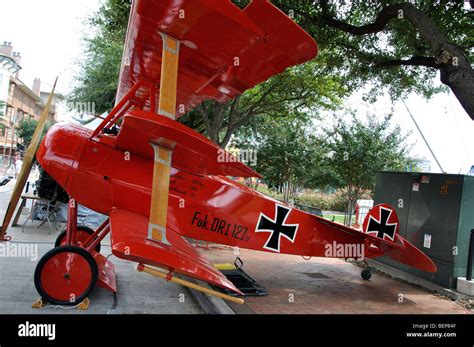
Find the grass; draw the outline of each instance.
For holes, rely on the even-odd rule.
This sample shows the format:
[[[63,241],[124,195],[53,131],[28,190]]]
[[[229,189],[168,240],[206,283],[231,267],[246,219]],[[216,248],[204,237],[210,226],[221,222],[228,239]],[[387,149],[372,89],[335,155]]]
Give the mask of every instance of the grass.
[[[344,214],[323,214],[323,217],[329,220],[334,221],[339,223],[344,224]],[[352,216],[352,222],[351,224],[355,222],[355,216]]]

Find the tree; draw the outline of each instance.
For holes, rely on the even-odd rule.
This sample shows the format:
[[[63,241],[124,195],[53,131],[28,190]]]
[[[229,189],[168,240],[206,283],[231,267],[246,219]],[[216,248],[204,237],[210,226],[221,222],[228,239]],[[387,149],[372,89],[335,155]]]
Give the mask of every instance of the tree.
[[[290,113],[294,109],[314,107],[324,108],[333,107],[347,92],[338,76],[328,76],[324,70],[324,58],[319,58],[314,62],[291,69],[248,91],[241,96],[225,104],[221,104],[213,101],[207,101],[178,120],[206,135],[220,146],[225,147],[235,132],[242,126],[248,123],[255,116],[273,113],[277,116]],[[114,104],[121,60],[130,7],[130,0],[107,0],[97,13],[92,16],[87,22],[97,32],[90,38],[85,38],[86,50],[85,58],[81,65],[81,73],[77,78],[77,85],[68,97],[69,103],[94,101],[96,112],[101,113],[110,110]],[[244,7],[245,1],[238,5]]]
[[[415,5],[410,2],[400,2],[396,0],[378,1],[358,1],[320,0],[316,1],[280,0],[274,2],[284,11],[294,15],[297,22],[307,30],[318,42],[321,49],[331,56],[327,72],[345,77],[348,87],[355,91],[365,85],[372,85],[368,97],[374,98],[386,88],[394,100],[413,91],[428,97],[446,89],[434,86],[433,80],[438,72],[442,83],[451,89],[470,117],[474,119],[474,72],[471,65],[474,60],[473,42],[474,32],[471,13],[464,9],[463,1],[450,1],[418,0]]]
[[[319,109],[333,109],[340,104],[340,98],[346,95],[347,91],[343,86],[343,82],[336,76],[327,76],[324,72],[324,59],[319,59],[288,69],[282,74],[275,76],[251,89],[227,103],[222,104],[212,101],[206,101],[189,113],[182,121],[188,126],[195,127],[203,132],[213,141],[222,147],[226,146],[234,134],[243,126],[257,123],[261,118],[260,116],[282,117],[292,114],[299,114],[303,111],[316,116]]]
[[[264,178],[268,185],[277,189],[282,194],[285,201],[294,200],[303,189],[318,186],[322,183],[321,179],[327,176],[322,171],[323,167],[319,165],[325,153],[321,141],[314,135],[310,125],[311,118],[301,114],[291,114],[284,117],[260,116],[257,126],[245,127],[239,131],[238,139],[236,141],[237,147],[241,150],[252,150],[256,152],[256,169]]]
[[[19,139],[21,139],[22,143],[17,145],[22,151],[26,149],[29,145],[31,141],[36,128],[38,124],[38,121],[32,118],[27,117],[20,121],[19,125],[16,129]],[[47,122],[42,133],[42,139],[46,133],[52,125],[52,122]]]
[[[327,154],[322,165],[327,168],[328,178],[334,187],[345,189],[347,205],[347,215],[351,215],[357,200],[366,192],[372,193],[375,187],[376,175],[378,171],[389,170],[398,171],[403,170],[408,166],[417,162],[409,157],[410,146],[406,143],[409,135],[402,135],[399,125],[391,128],[390,115],[380,121],[374,116],[368,116],[366,123],[355,117],[349,121],[339,118],[334,126],[325,130]]]
[[[77,85],[67,97],[69,104],[89,102],[94,102],[95,106],[95,111],[99,114],[111,110],[114,104],[118,81],[129,13],[131,4],[131,0],[106,0],[99,10],[86,21],[86,23],[94,34],[90,37],[85,37],[85,53],[80,64],[80,73],[76,78]]]

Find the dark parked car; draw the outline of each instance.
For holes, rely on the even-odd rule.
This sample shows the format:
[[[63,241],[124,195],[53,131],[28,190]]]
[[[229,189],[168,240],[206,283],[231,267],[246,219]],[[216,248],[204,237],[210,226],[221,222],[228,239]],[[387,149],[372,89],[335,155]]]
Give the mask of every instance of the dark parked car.
[[[5,175],[0,178],[0,186],[3,186],[7,184],[13,177],[8,175]]]

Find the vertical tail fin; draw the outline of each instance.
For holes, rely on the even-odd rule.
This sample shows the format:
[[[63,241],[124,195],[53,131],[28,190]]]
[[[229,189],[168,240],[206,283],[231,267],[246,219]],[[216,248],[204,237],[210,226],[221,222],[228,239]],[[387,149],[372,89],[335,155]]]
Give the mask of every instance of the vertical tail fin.
[[[433,261],[425,254],[401,236],[399,234],[399,220],[394,208],[387,204],[380,204],[373,207],[369,212],[365,218],[362,229],[364,233],[371,235],[384,241],[388,246],[393,245],[384,253],[389,257],[399,262],[427,272],[436,272],[437,268]],[[398,245],[396,248],[394,242]]]

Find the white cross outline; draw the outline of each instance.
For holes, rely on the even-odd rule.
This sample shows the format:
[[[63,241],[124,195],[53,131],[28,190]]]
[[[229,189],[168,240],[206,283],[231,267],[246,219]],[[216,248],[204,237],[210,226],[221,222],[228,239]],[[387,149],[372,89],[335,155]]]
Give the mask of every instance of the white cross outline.
[[[271,233],[266,242],[263,248],[271,251],[280,253],[280,249],[281,237],[282,236],[289,240],[290,242],[294,243],[298,230],[299,224],[285,224],[285,222],[291,213],[292,209],[280,204],[275,204],[275,208],[274,219],[270,218],[262,212],[260,212],[259,218],[256,225],[255,230],[256,233],[261,232],[269,232]],[[288,211],[283,221],[282,222],[282,226],[286,226],[295,227],[295,232],[293,238],[290,237],[283,233],[279,233],[278,241],[278,245],[277,249],[272,248],[267,246],[268,243],[276,230],[268,229],[262,229],[258,230],[259,225],[262,217],[264,217],[268,220],[272,221],[276,226],[278,207],[282,207],[284,209]]]
[[[389,224],[388,222],[391,216],[392,212],[394,212],[394,210],[381,206],[379,206],[379,216],[380,220],[378,220],[371,214],[369,214],[369,219],[367,222],[367,226],[366,228],[367,230],[370,224],[370,220],[372,219],[380,225],[381,225],[381,214],[382,216],[381,209],[383,209],[390,212],[387,218],[387,222],[386,226],[391,226],[395,225],[395,229],[394,232],[393,237],[385,233],[383,234],[383,238],[381,239],[385,239],[385,236],[392,241],[394,241],[397,230],[398,223],[391,223]],[[377,235],[379,231],[369,231],[365,230],[366,235],[367,234],[373,234]]]

